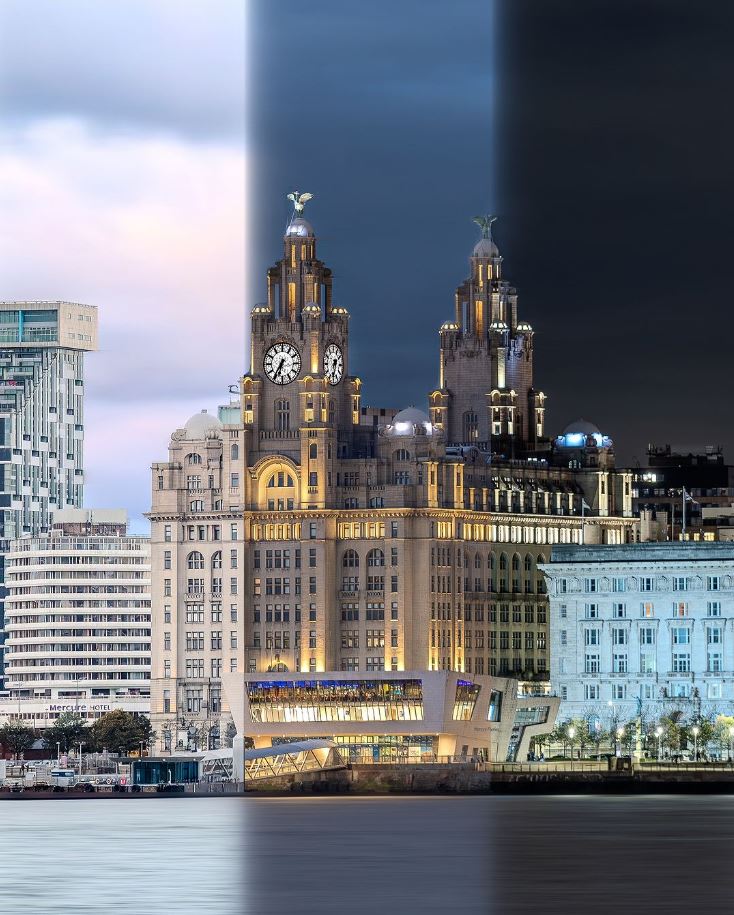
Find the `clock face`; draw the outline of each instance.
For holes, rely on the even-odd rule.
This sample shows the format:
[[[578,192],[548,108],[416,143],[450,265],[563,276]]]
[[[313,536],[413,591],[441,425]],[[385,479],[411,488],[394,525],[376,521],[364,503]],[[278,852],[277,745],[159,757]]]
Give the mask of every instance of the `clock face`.
[[[324,374],[331,385],[335,385],[341,380],[343,373],[343,357],[341,349],[335,344],[330,344],[326,349],[324,353]]]
[[[274,384],[285,385],[291,383],[298,377],[301,367],[301,360],[300,355],[294,346],[285,342],[280,342],[275,344],[266,351],[264,359],[264,369],[267,376]]]

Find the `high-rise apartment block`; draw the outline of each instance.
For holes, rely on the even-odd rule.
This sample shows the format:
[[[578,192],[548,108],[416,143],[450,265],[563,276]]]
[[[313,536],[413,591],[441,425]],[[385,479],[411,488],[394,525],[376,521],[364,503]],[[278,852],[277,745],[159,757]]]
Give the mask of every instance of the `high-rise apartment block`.
[[[48,534],[12,540],[6,558],[6,616],[5,685],[8,695],[0,700],[0,719],[18,718],[39,729],[49,725],[64,712],[74,712],[91,720],[116,708],[147,714],[149,710],[150,632],[150,547],[148,538],[128,536],[126,511],[105,509],[64,509],[55,511],[52,529]]]
[[[4,562],[11,540],[27,535],[39,536],[48,533],[55,509],[81,506],[83,498],[84,380],[83,353],[97,349],[97,307],[65,302],[0,302],[0,643],[2,639],[3,604],[6,591],[4,584]]]

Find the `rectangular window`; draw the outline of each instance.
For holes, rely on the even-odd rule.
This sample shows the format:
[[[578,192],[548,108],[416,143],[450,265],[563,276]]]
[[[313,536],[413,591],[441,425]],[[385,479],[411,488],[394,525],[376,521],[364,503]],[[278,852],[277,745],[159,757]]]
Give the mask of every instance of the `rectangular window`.
[[[171,579],[167,577],[164,581],[164,597],[171,597]]]
[[[650,651],[641,651],[640,658],[640,670],[641,674],[654,674],[656,670],[656,656],[654,652]]]
[[[230,631],[230,649],[238,649],[238,635],[237,631]]]
[[[238,554],[236,549],[230,550],[230,566],[233,570],[238,568]]]
[[[588,619],[595,619],[599,617],[599,604],[585,604],[585,617]]]
[[[235,523],[231,524],[231,528],[230,539],[235,542],[238,538],[238,525]]]
[[[622,603],[613,603],[612,608],[612,614],[613,618],[618,619],[622,619],[626,617],[626,604]]]
[[[612,628],[612,634],[613,638],[612,640],[614,645],[627,645],[629,641],[629,632],[624,628]]]
[[[691,657],[689,652],[673,652],[673,672],[690,672]]]
[[[598,653],[587,653],[585,656],[585,673],[600,673],[600,661]]]
[[[626,579],[623,577],[614,577],[612,580],[612,591],[616,593],[621,593],[626,591]]]
[[[628,661],[626,653],[614,653],[612,660],[613,664],[612,669],[614,673],[627,673],[628,669]]]
[[[596,629],[585,629],[585,645],[590,646],[596,646],[600,644],[600,630]]]
[[[640,580],[640,591],[647,592],[652,592],[654,589],[654,579],[651,577],[642,577]]]
[[[717,575],[713,575],[711,576],[707,576],[707,590],[719,591],[720,587],[720,577]]]
[[[598,700],[600,697],[600,688],[599,684],[585,684],[584,689],[584,696],[585,700]]]
[[[164,524],[164,542],[171,542],[172,538],[172,525],[168,524]]]
[[[673,617],[684,617],[688,616],[688,602],[679,602],[677,601],[673,603]]]
[[[597,590],[597,579],[593,578],[585,578],[584,581],[584,589],[586,593],[595,593]]]
[[[164,550],[164,569],[169,570],[172,568],[172,555],[171,550]]]
[[[707,615],[710,617],[721,617],[721,603],[718,601],[708,601],[707,604]]]
[[[690,644],[690,629],[686,627],[673,627],[671,630],[671,638],[674,645]]]
[[[641,612],[641,616],[645,618],[650,618],[654,616],[654,605],[650,602],[643,602],[640,606]]]

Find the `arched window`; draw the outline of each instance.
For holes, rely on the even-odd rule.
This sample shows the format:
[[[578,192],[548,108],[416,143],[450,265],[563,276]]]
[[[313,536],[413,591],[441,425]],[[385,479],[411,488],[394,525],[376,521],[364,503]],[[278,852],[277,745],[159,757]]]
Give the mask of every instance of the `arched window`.
[[[500,557],[499,566],[500,570],[507,570],[507,558],[506,554],[502,553],[501,552]]]
[[[203,554],[197,551],[192,551],[187,558],[187,566],[189,570],[195,569],[197,570],[205,568]]]
[[[394,460],[399,462],[410,461],[410,454],[408,450],[402,448],[395,451],[393,455]]]
[[[546,562],[545,556],[543,554],[539,554],[537,558],[537,565],[545,564]]]
[[[487,562],[488,568],[493,572],[495,568],[495,557],[494,553],[489,553],[487,558]]]
[[[385,565],[385,559],[383,551],[379,549],[372,549],[367,555],[367,565],[370,567],[381,567]]]
[[[195,500],[190,502],[189,507],[190,512],[204,512],[204,504],[203,500]]]
[[[520,567],[520,558],[518,554],[514,554],[512,560],[512,571],[519,571]]]
[[[202,464],[202,458],[200,454],[195,453],[191,453],[186,456],[186,463],[189,465],[198,465]]]
[[[290,427],[290,402],[284,399],[276,400],[274,405],[275,417],[275,429],[282,432],[289,431]]]
[[[344,568],[359,568],[359,557],[356,551],[349,549],[344,554],[342,564]]]
[[[278,471],[272,475],[267,484],[268,488],[279,487],[277,488],[289,487],[293,487],[294,484],[292,476],[284,471]]]
[[[478,440],[478,415],[472,410],[463,413],[463,440],[467,442]]]
[[[477,553],[476,555],[475,553],[474,565],[475,569],[481,569],[482,567],[482,562],[481,557],[479,553]]]
[[[216,551],[212,556],[211,563],[212,569],[222,569],[222,551]]]
[[[309,445],[309,459],[316,459],[318,455],[318,446],[313,443]]]
[[[528,554],[525,556],[524,563],[524,568],[526,572],[531,572],[533,567],[533,563],[532,556]]]
[[[230,457],[232,461],[239,460],[239,447],[237,443],[232,443],[230,449]]]

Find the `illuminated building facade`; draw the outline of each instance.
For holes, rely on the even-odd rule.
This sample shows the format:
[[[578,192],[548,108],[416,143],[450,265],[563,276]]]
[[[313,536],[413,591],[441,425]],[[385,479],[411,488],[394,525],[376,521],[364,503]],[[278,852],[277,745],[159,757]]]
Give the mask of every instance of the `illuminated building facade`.
[[[273,741],[326,737],[335,741],[344,757],[356,761],[429,761],[450,757],[471,757],[494,761],[525,759],[532,738],[551,729],[557,713],[559,700],[549,696],[518,696],[516,680],[423,670],[402,672],[287,674],[227,674],[224,679],[238,735],[246,735],[255,747],[270,746]],[[235,738],[235,766],[244,749],[245,738]]]
[[[641,713],[646,720],[654,720],[678,708],[694,716],[702,713],[731,714],[734,698],[731,675],[734,670],[734,543],[652,543],[623,546],[554,546],[551,561],[542,568],[548,579],[551,621],[551,684],[561,701],[561,717],[597,717],[607,727],[616,720],[627,721]]]
[[[472,276],[457,293],[457,327],[441,331],[441,386],[430,395],[430,416],[412,407],[398,412],[362,407],[362,381],[350,373],[348,311],[333,301],[331,270],[318,258],[315,231],[297,208],[284,234],[282,258],[267,272],[267,301],[252,308],[250,370],[241,380],[238,416],[227,406],[217,417],[199,413],[172,436],[168,462],[153,465],[152,543],[154,616],[152,702],[153,729],[163,737],[161,750],[217,744],[228,729],[230,714],[221,690],[221,674],[348,672],[356,674],[424,670],[545,679],[548,675],[548,613],[543,578],[537,566],[549,559],[551,544],[581,541],[583,501],[588,504],[584,536],[587,542],[622,543],[635,536],[628,481],[608,464],[582,466],[556,461],[543,427],[544,396],[532,386],[532,330],[517,318],[516,294],[501,275],[501,259],[487,229],[470,258]]]

